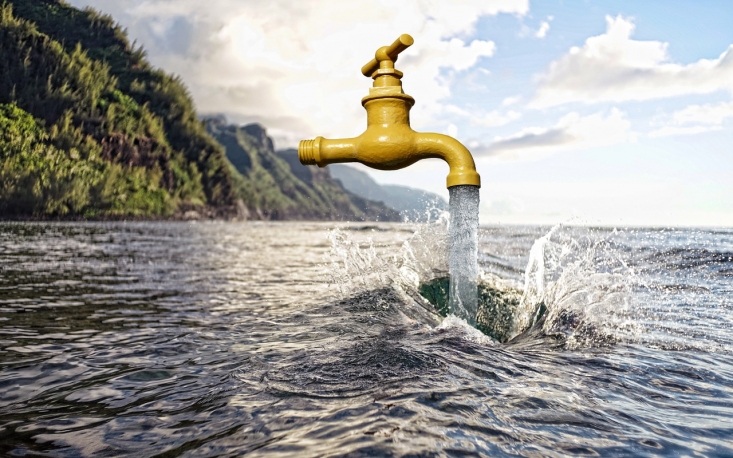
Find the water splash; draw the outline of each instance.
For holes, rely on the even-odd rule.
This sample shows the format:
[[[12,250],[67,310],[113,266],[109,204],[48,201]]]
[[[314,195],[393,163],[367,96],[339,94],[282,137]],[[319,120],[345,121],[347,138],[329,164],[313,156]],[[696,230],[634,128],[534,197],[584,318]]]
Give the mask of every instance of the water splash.
[[[450,212],[449,241],[450,246],[449,259],[450,285],[450,297],[449,306],[452,313],[466,321],[475,326],[478,307],[477,283],[478,279],[478,230],[479,188],[475,186],[454,186],[449,188],[450,198],[449,204]]]
[[[637,328],[631,318],[632,306],[632,288],[635,282],[635,273],[625,262],[607,238],[596,236],[588,229],[584,235],[579,234],[580,229],[564,232],[561,226],[556,226],[533,244],[525,273],[525,283],[523,295],[514,318],[514,328],[510,338],[514,338],[534,325],[541,325],[542,332],[547,335],[561,335],[567,340],[566,347],[586,346],[604,342],[620,340],[635,340]],[[540,317],[544,313],[540,324]]]
[[[535,241],[530,251],[529,257],[524,276],[525,282],[523,295],[514,316],[513,327],[509,335],[510,339],[527,330],[537,319],[542,306],[546,306],[545,301],[545,296],[555,273],[560,265],[559,261],[564,251],[562,246],[551,242],[550,239],[560,226],[555,226],[546,234]]]
[[[328,268],[329,272],[329,282],[337,287],[341,293],[349,294],[367,289],[374,289],[389,285],[397,285],[416,290],[420,284],[448,274],[448,236],[449,216],[448,212],[443,212],[438,219],[427,223],[400,225],[400,232],[410,234],[399,245],[395,245],[393,237],[387,235],[392,231],[381,226],[351,226],[347,225],[327,231],[330,243]],[[381,234],[386,234],[389,241],[380,240]]]
[[[435,327],[434,331],[438,332],[448,330],[455,330],[459,332],[465,340],[486,346],[498,345],[497,341],[486,335],[474,327],[470,325],[465,321],[453,315],[449,315],[441,322],[439,326]]]
[[[475,327],[496,340],[522,345],[548,338],[565,348],[590,348],[622,342],[673,350],[692,349],[710,352],[733,352],[732,321],[718,318],[733,309],[729,297],[733,253],[722,234],[680,229],[617,230],[560,225],[548,231],[537,228],[483,228],[479,231],[481,244],[478,285],[478,310]],[[400,226],[399,232],[410,233],[399,246],[386,227],[368,226],[345,227],[331,232],[332,265],[327,276],[343,295],[352,295],[365,290],[384,291],[384,287],[392,288],[409,303],[443,316],[449,315],[448,245],[448,217],[446,213],[437,223]]]
[[[638,322],[632,315],[632,289],[637,282],[634,270],[627,266],[608,232],[597,233],[589,229],[558,226],[536,240],[530,250],[522,285],[477,268],[477,279],[474,284],[478,297],[470,324],[502,343],[536,335],[557,337],[565,347],[591,347],[619,340],[633,342],[639,333]],[[351,295],[366,291],[382,291],[385,286],[394,291],[410,304],[417,304],[433,312],[467,322],[466,317],[450,309],[450,287],[448,279],[450,235],[448,218],[446,214],[437,223],[409,226],[414,232],[399,246],[381,241],[382,231],[365,232],[362,228],[343,228],[330,231],[331,247],[331,283],[336,285],[343,295]]]
[[[390,260],[378,254],[371,236],[362,244],[356,241],[347,233],[337,228],[329,231],[328,235],[331,245],[329,254],[331,263],[331,282],[337,286],[342,294],[355,289],[368,288],[374,288],[384,285],[394,264]]]

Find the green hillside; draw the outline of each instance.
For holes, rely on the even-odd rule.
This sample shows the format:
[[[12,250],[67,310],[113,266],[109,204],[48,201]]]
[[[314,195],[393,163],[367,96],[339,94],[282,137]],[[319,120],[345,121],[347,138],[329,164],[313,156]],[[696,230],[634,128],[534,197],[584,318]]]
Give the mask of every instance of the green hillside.
[[[262,127],[228,128],[211,126],[222,147],[198,118],[192,100],[181,80],[149,65],[143,50],[130,44],[125,32],[110,18],[91,9],[79,10],[60,0],[6,0],[0,3],[0,217],[24,217],[139,218],[196,215],[266,219],[398,219],[396,211],[349,193],[325,171],[306,171],[307,178],[295,176],[305,168],[276,154]]]
[[[131,47],[122,31],[112,20],[91,10],[79,11],[62,2],[21,0],[2,3],[0,7],[0,125],[4,126],[0,141],[3,181],[0,198],[0,211],[3,215],[22,214],[51,216],[76,215],[91,217],[139,215],[170,215],[183,206],[207,205],[223,209],[233,208],[235,201],[231,175],[221,147],[209,137],[196,117],[192,102],[180,81],[151,67],[144,59],[144,53]]]
[[[273,143],[262,126],[255,124],[240,127],[229,125],[223,119],[214,118],[207,121],[207,129],[224,147],[229,160],[238,173],[234,173],[235,185],[237,194],[243,196],[246,205],[256,213],[256,217],[266,219],[308,219],[401,221],[399,213],[381,203],[368,200],[346,191],[341,184],[332,178],[327,169],[301,166],[294,149],[275,153]]]

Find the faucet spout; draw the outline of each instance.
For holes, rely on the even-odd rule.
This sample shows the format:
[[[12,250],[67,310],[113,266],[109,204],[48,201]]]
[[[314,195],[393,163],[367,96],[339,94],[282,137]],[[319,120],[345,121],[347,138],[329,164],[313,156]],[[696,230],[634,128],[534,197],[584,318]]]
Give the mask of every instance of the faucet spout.
[[[362,72],[375,80],[368,96],[362,98],[362,104],[367,112],[367,129],[359,136],[354,138],[328,139],[321,137],[301,141],[298,148],[299,158],[302,164],[324,166],[335,163],[357,162],[379,170],[398,170],[423,159],[438,158],[446,161],[450,169],[447,178],[447,188],[462,185],[480,186],[480,178],[471,153],[457,140],[449,136],[435,133],[417,133],[409,125],[409,111],[414,104],[414,99],[402,91],[401,73],[393,67],[398,53],[412,44],[412,38],[408,35],[403,35],[390,46],[381,48],[377,51],[375,59],[363,67]]]
[[[448,188],[460,185],[480,186],[480,177],[476,170],[472,155],[459,141],[449,136],[435,133],[420,133],[410,130],[395,136],[377,134],[368,130],[358,137],[338,139],[326,139],[322,137],[301,141],[299,147],[299,159],[305,165],[317,165],[324,168],[327,164],[357,162],[379,170],[396,170],[407,167],[422,159],[435,158],[444,160],[450,166],[446,182]]]
[[[480,187],[480,177],[476,170],[475,163],[471,154],[467,148],[457,140],[449,136],[435,133],[417,133],[416,138],[417,148],[421,155],[425,157],[435,157],[443,160],[449,165],[449,172],[446,182],[448,188],[461,185],[471,185]]]

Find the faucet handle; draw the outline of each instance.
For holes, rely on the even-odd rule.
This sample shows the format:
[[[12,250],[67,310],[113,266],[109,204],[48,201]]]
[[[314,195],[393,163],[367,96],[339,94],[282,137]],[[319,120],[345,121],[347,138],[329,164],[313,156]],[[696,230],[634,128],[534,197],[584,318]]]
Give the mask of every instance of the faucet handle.
[[[405,50],[414,43],[414,39],[409,34],[403,34],[389,46],[385,46],[378,49],[375,54],[375,58],[362,67],[361,71],[364,76],[371,77],[380,67],[380,62],[385,61],[389,61],[393,63],[397,60],[398,54]]]

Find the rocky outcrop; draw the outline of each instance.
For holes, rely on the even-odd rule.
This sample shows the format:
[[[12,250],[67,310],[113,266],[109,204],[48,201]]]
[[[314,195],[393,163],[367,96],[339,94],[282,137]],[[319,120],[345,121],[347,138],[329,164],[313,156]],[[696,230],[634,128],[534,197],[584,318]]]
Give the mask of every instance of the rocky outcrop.
[[[235,191],[254,218],[281,220],[291,219],[304,220],[400,221],[401,217],[398,212],[382,203],[363,198],[346,190],[338,180],[333,179],[327,169],[301,166],[295,150],[275,152],[273,142],[262,125],[256,124],[241,126],[228,125],[222,117],[206,119],[207,130],[225,149],[226,154],[234,170]]]

